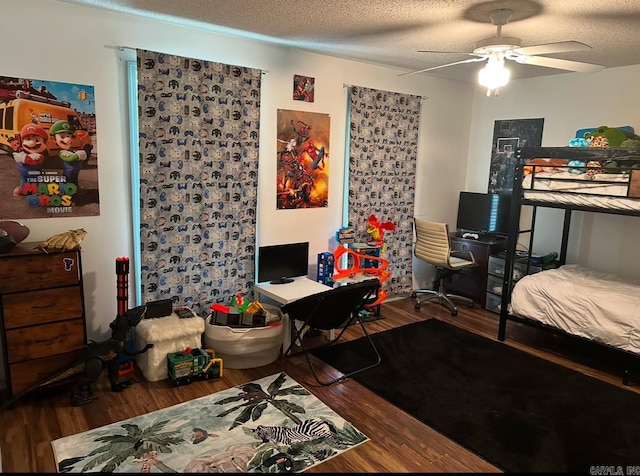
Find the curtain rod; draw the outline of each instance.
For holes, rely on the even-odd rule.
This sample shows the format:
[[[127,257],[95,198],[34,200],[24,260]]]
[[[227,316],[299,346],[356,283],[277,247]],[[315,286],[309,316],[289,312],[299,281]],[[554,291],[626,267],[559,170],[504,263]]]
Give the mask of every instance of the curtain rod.
[[[120,51],[124,51],[127,50],[132,51],[136,51],[139,49],[145,49],[143,48],[136,48],[127,46],[123,46],[105,45],[105,47],[110,48],[116,49]],[[262,75],[270,73],[269,72],[268,70],[267,70],[260,70]],[[250,68],[253,69],[260,69],[258,68]],[[183,56],[181,55],[175,55],[178,56]],[[213,60],[208,60],[211,61]]]
[[[343,88],[349,88],[353,86],[354,85],[346,84],[348,83],[343,83]],[[428,98],[428,96],[421,96],[419,97],[423,100],[427,100]],[[404,93],[399,93],[402,94]]]

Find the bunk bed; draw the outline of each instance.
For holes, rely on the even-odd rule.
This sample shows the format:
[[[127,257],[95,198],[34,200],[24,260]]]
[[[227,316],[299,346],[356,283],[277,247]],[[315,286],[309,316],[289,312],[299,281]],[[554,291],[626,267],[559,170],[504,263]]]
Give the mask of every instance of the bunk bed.
[[[498,332],[498,340],[505,341],[507,321],[515,321],[594,342],[625,353],[633,358],[640,357],[640,283],[626,282],[611,274],[597,272],[578,265],[566,263],[568,242],[572,212],[577,211],[640,216],[640,149],[602,148],[541,147],[519,149],[515,155],[513,185],[503,284],[503,289]],[[534,236],[537,211],[539,207],[564,209],[561,245],[556,268],[525,276],[516,282],[514,278],[514,263],[524,261],[529,267]],[[532,206],[531,223],[529,229],[520,229],[522,206]],[[529,246],[525,257],[516,249],[523,233],[529,233]],[[626,367],[623,371],[623,382],[628,385],[629,371]]]

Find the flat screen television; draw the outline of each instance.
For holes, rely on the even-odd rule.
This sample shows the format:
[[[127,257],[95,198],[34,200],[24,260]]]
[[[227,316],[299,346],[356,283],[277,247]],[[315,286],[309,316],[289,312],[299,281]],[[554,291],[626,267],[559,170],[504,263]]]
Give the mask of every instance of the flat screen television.
[[[467,232],[476,233],[482,235],[508,235],[509,216],[511,200],[511,196],[498,194],[469,192],[461,191],[459,197],[459,201],[457,219],[457,230],[461,233]]]
[[[265,246],[258,247],[258,283],[269,282],[272,284],[284,284],[293,282],[293,278],[308,275],[309,259],[309,242],[301,242],[297,243],[293,243]]]

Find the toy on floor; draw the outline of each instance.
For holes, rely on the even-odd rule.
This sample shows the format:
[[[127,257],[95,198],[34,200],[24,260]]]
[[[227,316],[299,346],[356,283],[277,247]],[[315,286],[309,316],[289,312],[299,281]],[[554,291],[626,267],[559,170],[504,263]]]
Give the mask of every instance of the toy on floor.
[[[116,279],[117,311],[118,316],[124,315],[129,310],[129,297],[128,293],[129,283],[128,277],[129,273],[129,258],[125,257],[116,257]],[[128,374],[133,373],[135,369],[131,357],[122,352],[119,357],[118,377],[123,377]],[[125,346],[129,349],[133,349],[133,336],[130,336],[130,340]]]
[[[195,379],[205,379],[223,377],[223,362],[221,358],[216,358],[214,350],[210,349],[194,348],[196,349],[187,348],[182,351],[167,354],[168,372],[169,377],[176,386],[189,384]]]

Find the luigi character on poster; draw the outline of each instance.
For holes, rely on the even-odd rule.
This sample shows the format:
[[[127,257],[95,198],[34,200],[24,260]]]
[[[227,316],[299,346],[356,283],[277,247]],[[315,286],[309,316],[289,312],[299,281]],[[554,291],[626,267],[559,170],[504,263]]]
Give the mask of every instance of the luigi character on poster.
[[[75,130],[67,120],[61,120],[54,123],[49,132],[52,137],[54,137],[56,143],[60,148],[59,157],[62,162],[63,169],[67,184],[75,184],[77,187],[78,181],[79,173],[82,168],[83,164],[88,158],[86,151],[81,149],[77,150],[72,147],[72,142],[75,136]]]

